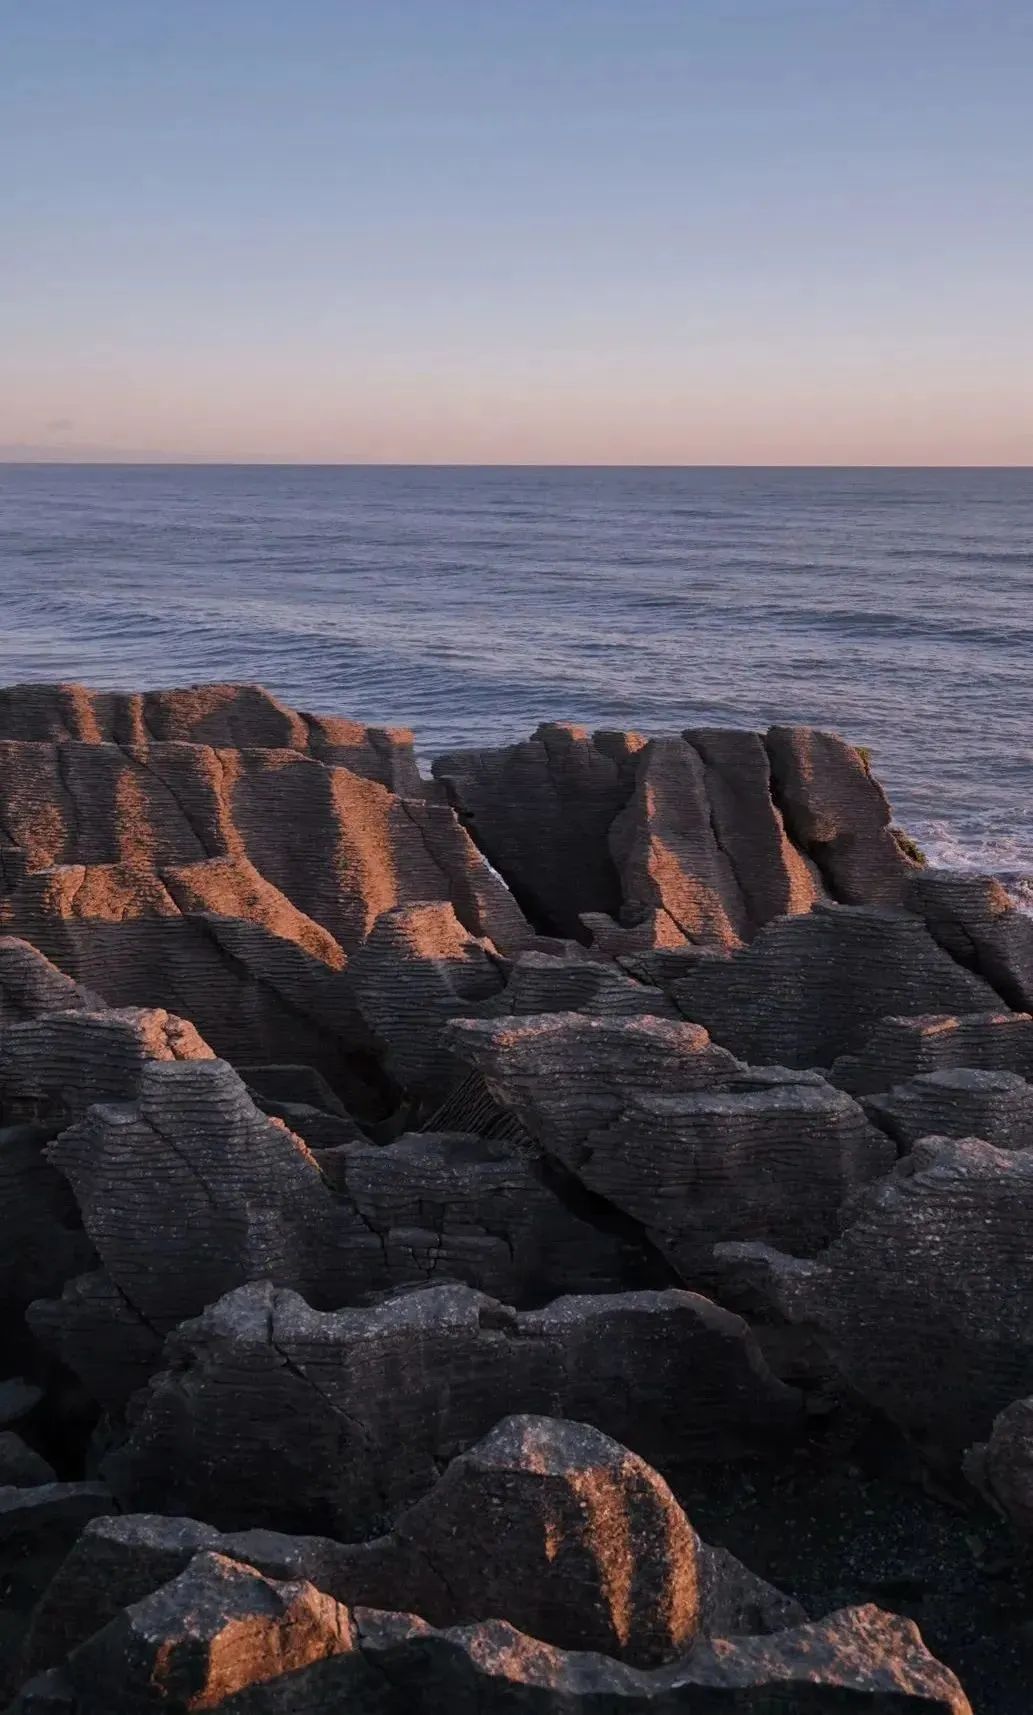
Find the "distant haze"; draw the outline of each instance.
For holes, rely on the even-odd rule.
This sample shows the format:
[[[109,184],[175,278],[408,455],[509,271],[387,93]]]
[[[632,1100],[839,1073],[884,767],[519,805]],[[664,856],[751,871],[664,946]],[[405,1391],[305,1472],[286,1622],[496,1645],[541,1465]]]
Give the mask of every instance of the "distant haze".
[[[550,0],[296,0],[292,6],[201,0],[154,8],[131,0],[4,7],[0,126],[5,173],[0,264],[0,459],[683,464],[1033,464],[1033,6],[1023,0]]]

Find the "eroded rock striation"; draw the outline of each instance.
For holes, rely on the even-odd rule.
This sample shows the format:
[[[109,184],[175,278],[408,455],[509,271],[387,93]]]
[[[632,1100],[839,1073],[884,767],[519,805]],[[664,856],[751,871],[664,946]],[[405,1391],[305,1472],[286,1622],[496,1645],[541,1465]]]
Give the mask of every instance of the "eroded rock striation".
[[[696,727],[654,738],[545,723],[524,743],[450,752],[421,777],[409,733],[297,712],[257,687],[220,685],[136,695],[60,685],[0,691],[0,1698],[22,1715],[117,1715],[117,1711],[472,1711],[968,1710],[947,1659],[973,1684],[980,1715],[1023,1715],[1033,1665],[1012,1614],[1028,1613],[1033,1294],[1028,1231],[1033,1192],[1033,928],[993,880],[923,869],[860,751],[809,727],[754,733]],[[926,1534],[898,1563],[903,1515]]]

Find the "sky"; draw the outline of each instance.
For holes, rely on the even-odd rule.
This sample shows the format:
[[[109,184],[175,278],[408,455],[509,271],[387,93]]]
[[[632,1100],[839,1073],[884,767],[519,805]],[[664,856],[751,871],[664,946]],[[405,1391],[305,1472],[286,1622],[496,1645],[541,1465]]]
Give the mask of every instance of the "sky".
[[[312,462],[719,464],[1033,464],[1033,3],[1024,0],[220,0],[0,0],[0,456]]]

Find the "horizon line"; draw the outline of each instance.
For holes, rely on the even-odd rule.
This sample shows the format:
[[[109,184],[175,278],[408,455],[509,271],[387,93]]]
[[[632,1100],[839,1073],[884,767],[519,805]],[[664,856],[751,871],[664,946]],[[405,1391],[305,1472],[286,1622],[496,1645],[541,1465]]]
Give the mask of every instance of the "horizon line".
[[[691,462],[559,461],[537,461],[311,460],[266,458],[242,459],[208,457],[153,457],[9,458],[0,456],[0,469],[32,468],[187,469],[197,468],[240,469],[487,470],[835,470],[884,471],[890,470],[945,471],[1033,471],[1033,462],[928,463],[916,461],[886,463],[830,461],[802,463],[797,461],[695,461]]]

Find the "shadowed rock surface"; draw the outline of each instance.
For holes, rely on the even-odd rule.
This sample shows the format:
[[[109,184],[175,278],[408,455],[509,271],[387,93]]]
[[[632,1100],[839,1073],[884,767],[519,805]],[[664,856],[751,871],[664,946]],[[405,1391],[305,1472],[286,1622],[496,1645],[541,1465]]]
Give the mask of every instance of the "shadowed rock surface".
[[[1033,1012],[1033,920],[1016,909],[1002,883],[990,877],[931,870],[915,874],[910,883],[905,901],[923,916],[934,936],[957,960],[978,973],[1010,1007],[1026,1012]]]
[[[282,1123],[259,1112],[233,1069],[211,1059],[179,1064],[150,1063],[134,1074],[136,1102],[99,1103],[48,1147],[49,1162],[67,1181],[102,1273],[74,1282],[59,1300],[33,1303],[28,1322],[38,1337],[84,1380],[102,1405],[119,1408],[156,1366],[163,1336],[230,1290],[257,1279],[291,1288],[320,1310],[368,1300],[403,1284],[453,1279],[504,1294],[510,1303],[539,1302],[565,1290],[617,1290],[635,1271],[627,1244],[570,1213],[524,1160],[474,1137],[413,1135],[385,1148],[350,1141],[319,1161]]]
[[[855,1095],[873,1094],[927,1073],[958,1068],[1011,1072],[1033,1082],[1033,1016],[1021,1013],[997,1011],[989,1013],[884,1018],[876,1025],[859,1053],[836,1059],[828,1075],[833,1082]]]
[[[1033,1152],[998,1149],[983,1141],[927,1138],[884,1179],[855,1198],[842,1236],[814,1261],[803,1261],[760,1246],[719,1246],[719,1255],[748,1271],[765,1286],[774,1305],[793,1322],[812,1326],[854,1389],[926,1445],[954,1459],[989,1434],[994,1417],[1019,1394],[1033,1390],[1033,1256],[1028,1237],[1028,1213],[1033,1192]]]
[[[895,1139],[905,1153],[920,1139],[931,1135],[981,1138],[999,1147],[1011,1149],[1033,1149],[1033,1086],[1014,1073],[957,1068],[924,1074],[868,1099],[863,1106],[874,1122]]]
[[[748,1063],[800,1066],[829,1066],[841,1055],[859,1053],[873,1029],[885,1015],[995,1010],[1000,998],[987,982],[963,967],[934,938],[920,918],[901,910],[819,904],[809,915],[775,920],[750,945],[728,958],[699,958],[683,965],[669,989],[682,1015],[706,1027],[715,1040]]]
[[[256,1530],[227,1535],[193,1520],[142,1515],[102,1518],[87,1526],[38,1606],[19,1666],[25,1677],[53,1666],[118,1613],[182,1572],[201,1549],[246,1562],[271,1577],[307,1580],[342,1603],[410,1609],[438,1626],[500,1616],[563,1648],[592,1648],[644,1666],[678,1656],[701,1631],[709,1635],[773,1633],[805,1619],[798,1605],[750,1573],[734,1557],[701,1543],[664,1481],[639,1458],[587,1425],[527,1416],[508,1418],[452,1464],[431,1491],[384,1537],[356,1544]]]
[[[98,1010],[106,1004],[98,996],[81,987],[59,970],[32,944],[12,936],[1,936],[0,941],[0,1028],[53,1011]]]
[[[1015,1401],[995,1417],[988,1440],[970,1450],[965,1459],[966,1474],[1011,1521],[1028,1552],[1033,1551],[1033,1396]]]
[[[668,1473],[687,1460],[728,1457],[775,1440],[801,1422],[802,1399],[768,1370],[742,1319],[691,1293],[672,1291],[562,1298],[540,1310],[518,1313],[466,1287],[432,1287],[365,1308],[319,1315],[294,1293],[254,1284],[230,1294],[168,1338],[165,1368],[132,1404],[129,1440],[103,1466],[123,1508],[174,1510],[232,1529],[257,1523],[290,1530],[333,1529],[339,1534],[374,1534],[433,1484],[438,1462],[467,1447],[510,1410],[588,1421]]]
[[[822,1711],[924,1711],[926,1715],[966,1715],[970,1708],[955,1677],[928,1654],[915,1627],[871,1607],[844,1611],[766,1639],[725,1639],[700,1643],[691,1655],[669,1666],[645,1672],[598,1655],[559,1650],[499,1620],[440,1632],[411,1615],[344,1606],[302,1580],[279,1582],[227,1557],[203,1551],[170,1583],[133,1605],[71,1654],[66,1669],[26,1690],[13,1709],[25,1715],[59,1696],[76,1715],[118,1715],[178,1707],[307,1712],[321,1715],[349,1706],[372,1712],[529,1711],[732,1709],[767,1715],[796,1706]]]
[[[664,739],[545,725],[526,744],[454,753],[421,780],[408,734],[295,712],[256,687],[215,686],[139,695],[31,685],[0,694],[0,1423],[0,1578],[0,1701],[20,1683],[13,1663],[37,1598],[22,1715],[200,1707],[261,1711],[603,1709],[963,1709],[908,1625],[857,1604],[898,1604],[973,1685],[982,1715],[1026,1715],[1029,1588],[1003,1516],[1026,1538],[1033,1293],[1027,1236],[1033,1154],[1033,928],[995,883],[920,869],[861,753],[813,728],[690,729]],[[118,1518],[118,1505],[191,1515]]]
[[[704,1278],[714,1243],[734,1238],[762,1239],[810,1255],[832,1237],[843,1198],[890,1169],[897,1154],[891,1141],[868,1122],[859,1105],[813,1073],[747,1069],[714,1045],[700,1028],[648,1018],[626,1021],[568,1013],[455,1025],[450,1038],[483,1078],[494,1099],[512,1109],[540,1146],[586,1187],[638,1222],[687,1283]]]

